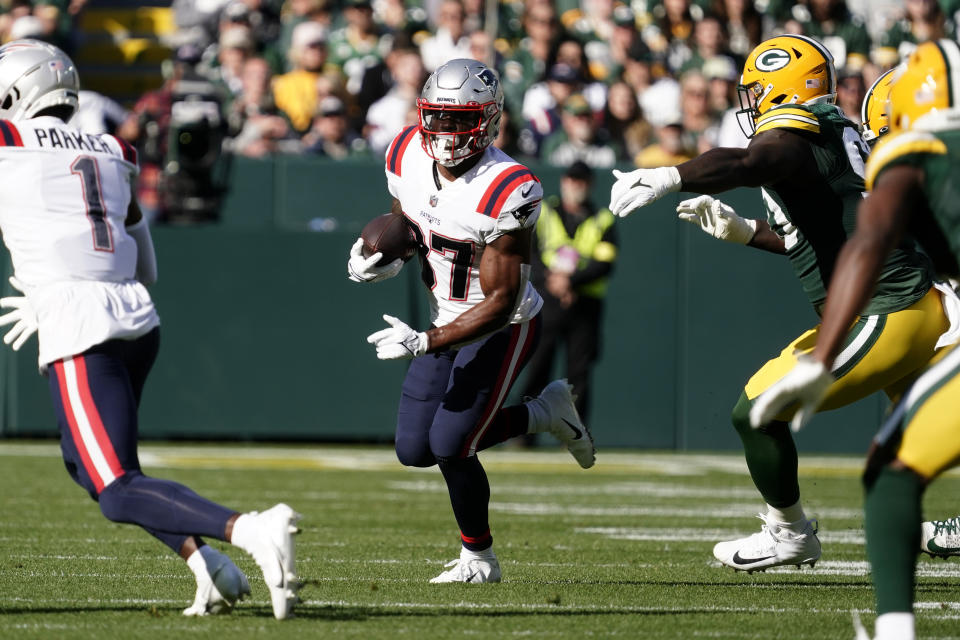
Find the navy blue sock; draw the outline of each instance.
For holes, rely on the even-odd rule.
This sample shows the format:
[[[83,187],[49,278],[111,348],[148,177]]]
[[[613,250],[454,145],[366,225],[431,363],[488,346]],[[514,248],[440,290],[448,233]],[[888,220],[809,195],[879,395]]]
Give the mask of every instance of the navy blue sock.
[[[482,551],[492,546],[492,536],[490,532],[488,518],[488,506],[490,495],[489,483],[484,470],[476,456],[465,458],[439,458],[438,464],[446,482],[454,514],[459,527],[463,546],[471,551]]]
[[[188,488],[173,481],[148,477],[137,471],[128,471],[104,489],[99,496],[99,504],[102,512],[110,521],[137,524],[178,552],[186,537],[198,535],[224,540],[226,523],[236,512],[203,498]]]

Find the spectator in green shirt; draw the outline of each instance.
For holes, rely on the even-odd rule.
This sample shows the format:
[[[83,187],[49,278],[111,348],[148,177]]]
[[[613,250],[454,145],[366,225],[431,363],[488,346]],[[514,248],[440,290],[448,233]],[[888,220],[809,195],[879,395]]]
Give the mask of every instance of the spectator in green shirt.
[[[917,44],[946,37],[953,38],[955,34],[955,27],[952,20],[948,20],[941,5],[935,0],[906,0],[903,17],[892,25],[880,38],[872,53],[872,60],[883,69],[891,68],[907,57],[915,48]]]
[[[863,19],[850,11],[844,0],[809,0],[809,11],[802,5],[797,5],[794,9],[794,13],[803,29],[803,33],[816,39],[823,43],[833,56],[836,68],[862,69],[867,62],[870,52],[871,42]]]
[[[581,94],[575,94],[565,102],[561,111],[561,129],[553,133],[544,141],[541,151],[541,159],[551,164],[559,166],[569,166],[579,159],[594,168],[607,168],[615,166],[619,154],[615,144],[611,143],[605,131],[599,128],[592,109],[586,99]]]
[[[382,40],[379,26],[373,21],[373,9],[369,0],[347,0],[343,13],[347,25],[331,33],[328,45],[331,63],[338,67],[345,78],[348,92],[355,95],[360,91],[364,75],[368,69],[375,67],[383,58],[387,49],[387,43]]]
[[[529,3],[522,20],[527,35],[519,43],[512,55],[505,60],[501,77],[507,107],[515,114],[521,114],[524,96],[528,87],[544,77],[550,56],[562,33],[560,23],[553,5],[549,3]]]

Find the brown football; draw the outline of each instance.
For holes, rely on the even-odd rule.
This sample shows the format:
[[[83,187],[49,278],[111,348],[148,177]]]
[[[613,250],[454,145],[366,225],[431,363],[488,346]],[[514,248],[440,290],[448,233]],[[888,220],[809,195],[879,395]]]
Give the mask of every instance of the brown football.
[[[383,254],[382,258],[378,261],[377,266],[383,266],[390,263],[399,258],[404,261],[409,260],[416,252],[418,244],[413,229],[403,215],[388,213],[376,217],[366,224],[360,233],[363,241],[362,253],[366,258],[378,252]]]

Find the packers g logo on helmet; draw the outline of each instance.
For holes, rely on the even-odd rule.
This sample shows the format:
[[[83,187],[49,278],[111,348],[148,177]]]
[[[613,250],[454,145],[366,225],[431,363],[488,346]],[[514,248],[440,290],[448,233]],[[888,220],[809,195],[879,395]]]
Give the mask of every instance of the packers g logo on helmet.
[[[777,48],[764,51],[756,59],[756,67],[759,71],[768,72],[779,70],[791,62],[791,56],[787,51]]]
[[[960,46],[954,40],[943,39],[936,41],[928,41],[918,46],[903,65],[897,68],[893,79],[889,98],[890,102],[889,125],[891,134],[919,127],[926,129],[953,128],[960,126],[960,109],[957,101],[960,89]]]
[[[745,135],[749,138],[754,135],[756,128],[756,119],[765,112],[777,106],[789,104],[810,104],[820,102],[834,102],[836,94],[836,75],[832,56],[825,46],[813,38],[792,34],[786,34],[771,38],[763,42],[752,51],[746,60],[738,89],[741,109],[737,113],[737,119]]]

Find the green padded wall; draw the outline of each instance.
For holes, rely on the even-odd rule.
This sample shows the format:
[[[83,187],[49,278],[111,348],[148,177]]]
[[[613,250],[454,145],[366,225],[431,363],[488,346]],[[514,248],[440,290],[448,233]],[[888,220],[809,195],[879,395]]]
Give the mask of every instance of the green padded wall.
[[[390,207],[381,163],[336,163],[310,158],[281,158],[274,161],[237,159],[231,165],[233,178],[220,225],[154,229],[161,279],[152,289],[162,320],[161,354],[145,390],[140,429],[144,437],[213,438],[277,440],[390,440],[404,363],[378,361],[364,337],[383,326],[381,314],[392,313],[422,328],[427,323],[425,301],[412,264],[395,280],[365,286],[346,280],[347,252],[365,221]],[[670,449],[732,449],[740,445],[727,417],[745,381],[762,363],[818,320],[805,302],[784,258],[717,241],[675,218],[674,207],[683,195],[675,195],[620,222],[621,256],[612,280],[604,329],[604,353],[596,372],[593,409],[589,419],[600,447],[628,446]],[[56,432],[43,378],[36,374],[36,344],[34,340],[18,354],[0,348],[0,365],[5,374],[1,400],[3,435],[46,435]],[[806,451],[864,451],[884,412],[885,401],[879,395],[852,407],[818,417],[797,440]],[[759,195],[743,189],[723,197],[745,215],[758,216]],[[534,167],[549,194],[557,191],[560,168]],[[598,171],[596,201],[606,205],[612,175]],[[312,233],[310,221],[319,218],[335,218],[336,230]]]

